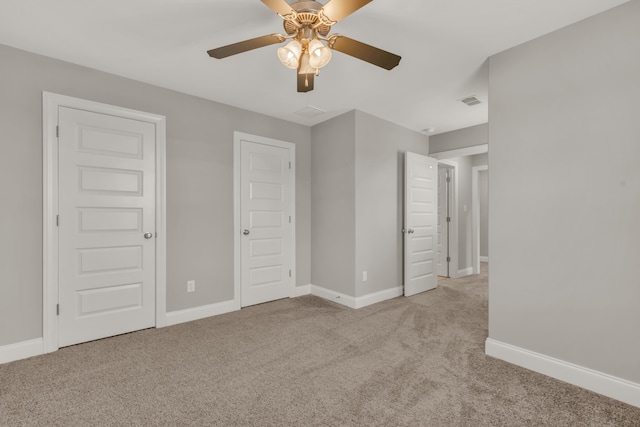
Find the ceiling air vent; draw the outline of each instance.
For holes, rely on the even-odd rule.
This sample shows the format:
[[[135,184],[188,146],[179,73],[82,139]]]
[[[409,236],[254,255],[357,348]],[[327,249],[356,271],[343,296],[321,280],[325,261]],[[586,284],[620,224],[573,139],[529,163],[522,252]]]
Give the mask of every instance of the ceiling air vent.
[[[310,118],[313,118],[321,115],[327,112],[323,110],[309,105],[301,109],[294,112],[294,114]]]
[[[468,106],[474,106],[481,103],[480,99],[479,101],[475,96],[469,96],[459,100]]]

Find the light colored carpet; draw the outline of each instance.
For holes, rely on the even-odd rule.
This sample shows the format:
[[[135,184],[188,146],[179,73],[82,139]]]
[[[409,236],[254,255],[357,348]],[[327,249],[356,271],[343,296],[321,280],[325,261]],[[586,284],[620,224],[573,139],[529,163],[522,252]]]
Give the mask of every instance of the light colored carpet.
[[[640,409],[615,401],[483,355],[487,329],[487,291],[486,274],[459,280],[440,280],[438,289],[409,298],[401,297],[355,311],[313,296],[278,301],[211,318],[157,330],[146,330],[67,348],[51,354],[0,365],[0,425],[89,425],[316,426],[640,426]]]

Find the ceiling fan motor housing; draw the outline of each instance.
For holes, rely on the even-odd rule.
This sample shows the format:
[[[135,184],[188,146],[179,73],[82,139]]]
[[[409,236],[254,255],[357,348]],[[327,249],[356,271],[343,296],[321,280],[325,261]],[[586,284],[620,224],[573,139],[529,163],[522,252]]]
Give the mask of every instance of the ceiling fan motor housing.
[[[314,1],[301,1],[291,4],[291,8],[296,11],[296,17],[294,21],[285,19],[283,25],[286,33],[289,35],[293,34],[301,28],[308,28],[310,29],[317,25],[320,20],[319,11],[322,9],[323,5]],[[330,32],[332,26],[321,23],[316,29],[318,34],[325,36]]]

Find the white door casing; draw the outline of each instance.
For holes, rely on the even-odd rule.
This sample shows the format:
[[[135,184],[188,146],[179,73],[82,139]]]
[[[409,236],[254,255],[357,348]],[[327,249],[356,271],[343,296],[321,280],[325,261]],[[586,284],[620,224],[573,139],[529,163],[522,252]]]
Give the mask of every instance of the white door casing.
[[[437,160],[432,158],[414,153],[409,152],[405,153],[405,203],[404,210],[405,214],[404,229],[404,293],[406,297],[435,288],[437,284],[436,257],[437,222],[437,185],[438,177]]]
[[[66,346],[155,326],[155,180],[155,126],[150,123],[60,106],[59,113],[59,290],[59,346]]]
[[[472,245],[473,243],[472,252],[472,260],[473,274],[480,274],[480,209],[479,186],[479,172],[488,170],[488,165],[472,166]]]
[[[43,352],[52,352],[63,346],[153,326],[160,327],[166,325],[165,152],[165,117],[55,94],[43,92],[43,230]],[[152,233],[146,240],[144,232]]]
[[[295,230],[294,213],[295,199],[294,144],[236,132],[235,138],[236,153],[237,161],[238,195],[236,239],[240,251],[236,253],[239,270],[236,281],[241,283],[235,298],[240,298],[236,305],[243,307],[284,298],[291,296],[295,285]]]
[[[437,253],[436,257],[437,261],[437,272],[438,276],[449,277],[449,262],[447,259],[449,256],[449,234],[448,219],[450,215],[449,208],[449,170],[446,166],[438,165],[438,204]]]

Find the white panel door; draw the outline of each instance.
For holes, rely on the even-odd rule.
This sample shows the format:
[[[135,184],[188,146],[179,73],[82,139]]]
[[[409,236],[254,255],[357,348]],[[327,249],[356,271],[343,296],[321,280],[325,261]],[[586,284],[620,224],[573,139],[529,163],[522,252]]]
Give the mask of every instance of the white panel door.
[[[432,289],[437,287],[436,257],[437,221],[437,194],[438,168],[436,159],[414,153],[407,152],[405,156],[405,201],[404,252],[404,291],[405,297]]]
[[[155,128],[153,124],[75,109],[60,107],[59,112],[59,347],[66,346],[150,327],[155,325]]]
[[[438,223],[437,228],[437,249],[436,253],[437,267],[437,275],[445,277],[449,277],[449,263],[447,259],[449,256],[449,224],[448,220],[449,214],[449,193],[448,189],[449,185],[449,168],[440,165],[438,168],[438,190],[437,197],[438,201],[437,206],[437,219]]]
[[[293,185],[293,175],[290,168],[290,149],[246,140],[241,140],[241,231],[241,306],[247,306],[289,297],[292,289],[293,229],[292,223]]]

